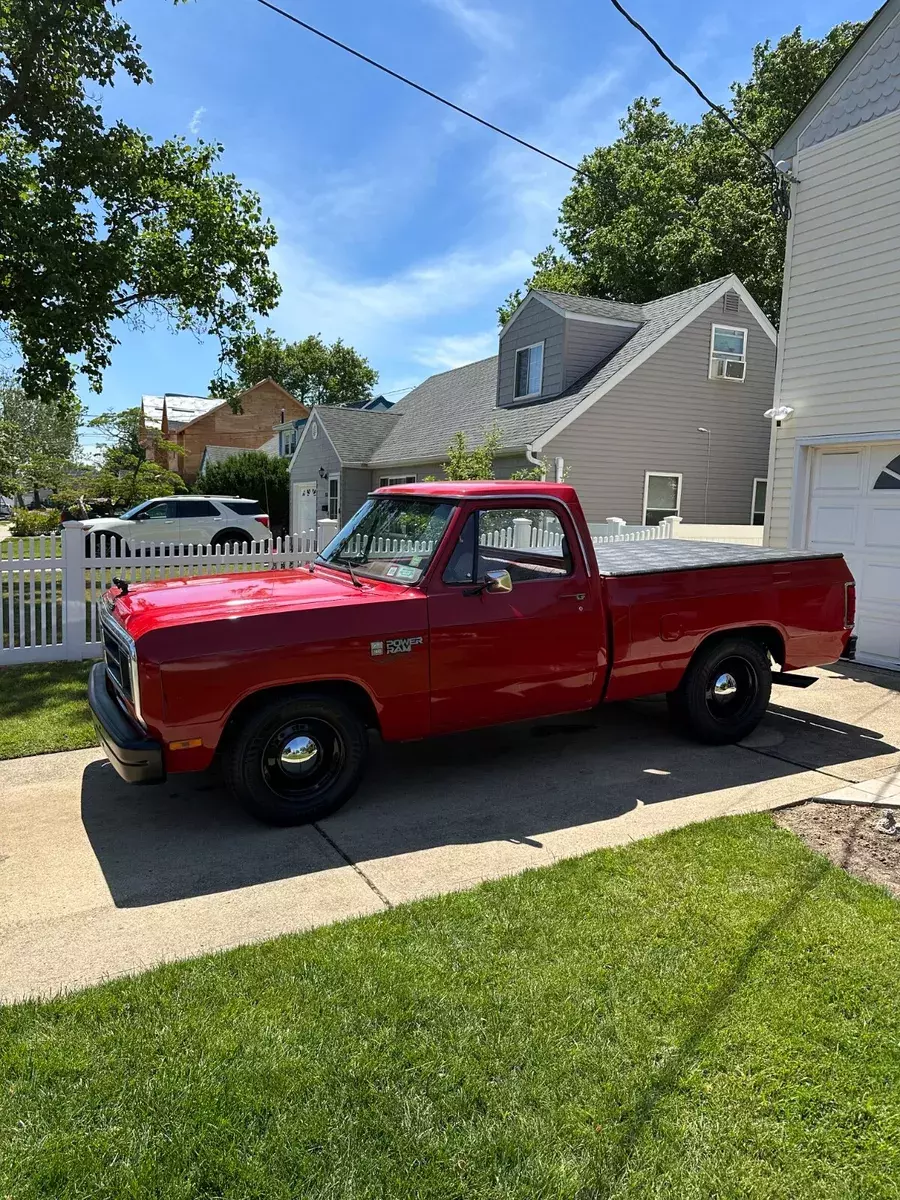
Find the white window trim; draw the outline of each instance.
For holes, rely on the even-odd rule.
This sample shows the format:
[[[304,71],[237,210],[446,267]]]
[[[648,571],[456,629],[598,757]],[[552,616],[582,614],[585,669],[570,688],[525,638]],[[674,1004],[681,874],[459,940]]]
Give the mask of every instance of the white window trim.
[[[328,519],[333,520],[337,520],[340,524],[341,500],[341,472],[329,473],[327,479],[327,491],[326,495],[328,506]],[[331,517],[331,484],[333,480],[337,480],[336,507],[336,517]]]
[[[738,383],[746,382],[747,353],[749,332],[747,328],[734,325],[719,323],[713,323],[711,328],[708,375],[711,380]],[[730,355],[730,360],[740,360],[744,366],[744,373],[741,379],[730,378],[726,375],[720,376],[714,374],[713,367],[714,362],[718,361],[714,356],[715,336],[717,331],[728,333],[743,333],[743,351],[741,355]]]
[[[392,476],[383,476],[379,477],[378,487],[396,486],[418,482],[417,475],[413,474],[412,475]]]
[[[669,471],[646,471],[644,484],[642,518],[642,524],[647,524],[649,482],[652,477],[676,478],[678,482],[676,500],[676,511],[674,515],[681,516],[681,511],[683,474]]]
[[[539,342],[516,348],[515,355],[513,382],[513,397],[514,401],[526,400],[540,396],[543,390],[544,360],[545,340]],[[525,394],[516,394],[516,385],[518,377],[518,357],[520,353],[538,348],[542,349],[540,386],[538,391]]]
[[[758,511],[756,505],[756,501],[757,485],[761,483],[768,484],[768,477],[754,477],[752,482],[750,520],[751,526]],[[764,519],[766,514],[766,505],[763,506],[763,513]]]

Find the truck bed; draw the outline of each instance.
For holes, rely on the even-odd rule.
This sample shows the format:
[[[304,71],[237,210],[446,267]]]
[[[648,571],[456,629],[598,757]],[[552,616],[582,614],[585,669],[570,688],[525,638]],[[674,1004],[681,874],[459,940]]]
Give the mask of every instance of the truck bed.
[[[662,539],[649,541],[612,543],[595,547],[596,559],[601,577],[616,577],[787,562],[803,560],[841,558],[840,553],[809,551],[673,539]]]

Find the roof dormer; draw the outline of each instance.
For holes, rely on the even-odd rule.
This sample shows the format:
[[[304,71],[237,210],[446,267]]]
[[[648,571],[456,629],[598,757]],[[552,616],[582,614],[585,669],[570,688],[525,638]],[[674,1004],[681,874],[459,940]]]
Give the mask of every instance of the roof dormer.
[[[501,332],[499,352],[497,406],[508,407],[558,396],[587,372],[614,353],[641,326],[640,306],[536,290],[531,290]]]

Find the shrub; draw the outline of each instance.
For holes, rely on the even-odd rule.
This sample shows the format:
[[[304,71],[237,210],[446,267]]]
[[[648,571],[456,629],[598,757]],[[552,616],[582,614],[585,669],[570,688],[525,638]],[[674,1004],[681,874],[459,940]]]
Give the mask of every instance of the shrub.
[[[195,480],[194,491],[200,494],[225,495],[257,500],[269,516],[273,531],[284,530],[288,527],[289,487],[289,462],[287,458],[274,457],[261,451],[252,451],[241,454],[237,454],[219,463],[212,464]]]
[[[10,531],[11,536],[18,537],[27,537],[58,532],[60,527],[60,515],[58,511],[50,510],[30,510],[18,508],[13,510]]]

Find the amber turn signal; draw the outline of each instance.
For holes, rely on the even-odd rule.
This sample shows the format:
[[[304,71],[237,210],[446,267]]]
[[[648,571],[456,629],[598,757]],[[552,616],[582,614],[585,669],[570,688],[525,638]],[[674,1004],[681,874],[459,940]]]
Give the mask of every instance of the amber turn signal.
[[[190,739],[171,742],[167,745],[169,750],[181,750],[199,747],[203,744],[201,738]]]

